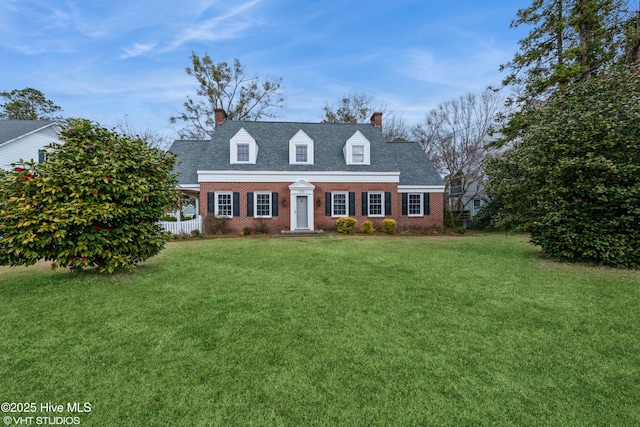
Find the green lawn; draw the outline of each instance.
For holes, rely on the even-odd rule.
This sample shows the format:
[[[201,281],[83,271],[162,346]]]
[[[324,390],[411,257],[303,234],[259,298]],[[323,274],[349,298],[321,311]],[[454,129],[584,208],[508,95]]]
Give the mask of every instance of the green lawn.
[[[91,403],[91,413],[62,415],[79,417],[82,425],[109,426],[228,425],[281,426],[546,425],[551,426],[640,425],[640,272],[547,262],[523,237],[479,234],[461,237],[394,237],[246,238],[176,242],[133,272],[104,276],[93,273],[74,274],[41,266],[0,269],[0,402]],[[36,416],[53,416],[38,409]]]

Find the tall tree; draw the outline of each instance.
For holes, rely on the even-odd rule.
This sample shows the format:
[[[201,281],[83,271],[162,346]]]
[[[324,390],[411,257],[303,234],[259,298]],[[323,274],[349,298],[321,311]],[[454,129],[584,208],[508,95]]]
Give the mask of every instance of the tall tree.
[[[326,102],[323,108],[324,116],[321,123],[368,123],[371,117],[374,112],[383,112],[383,121],[382,130],[384,138],[388,141],[405,140],[409,138],[410,130],[403,116],[393,113],[387,113],[385,105],[375,105],[374,97],[369,95],[365,92],[353,92],[343,96],[339,101],[337,105],[331,105]]]
[[[615,69],[604,71],[576,85],[567,93],[557,93],[533,109],[526,119],[527,130],[502,157],[493,159],[488,164],[488,187],[498,204],[499,214],[493,219],[498,226],[517,226],[530,233],[532,242],[541,246],[544,253],[561,260],[599,263],[620,267],[640,267],[640,147],[640,78],[628,70]]]
[[[504,134],[509,141],[519,137],[525,122],[522,117],[527,114],[527,108],[545,100],[548,96],[557,91],[565,92],[572,85],[610,67],[620,57],[625,36],[622,30],[629,16],[625,0],[534,0],[530,6],[517,12],[517,17],[511,24],[512,29],[526,24],[532,28],[527,36],[519,41],[520,49],[510,61],[500,67],[502,71],[508,72],[502,83],[503,87],[507,87],[513,90],[512,95],[507,98],[507,103],[515,107],[514,111],[503,119],[505,123]]]
[[[278,116],[274,109],[282,108],[284,101],[282,93],[282,78],[263,78],[247,75],[244,67],[238,59],[234,59],[232,67],[226,62],[215,63],[207,53],[201,58],[192,51],[191,59],[192,66],[185,69],[186,73],[196,78],[199,85],[196,92],[197,98],[188,97],[183,106],[185,110],[178,115],[170,118],[172,124],[182,122],[186,123],[185,127],[178,131],[181,137],[193,139],[204,139],[213,134],[215,126],[214,115],[214,109],[220,108],[225,110],[230,120],[258,120],[264,118],[272,118]]]
[[[63,110],[52,101],[47,99],[41,91],[31,88],[26,88],[19,90],[15,89],[9,92],[0,92],[0,97],[4,99],[4,102],[0,104],[0,118],[12,120],[37,120],[60,119],[59,115],[54,117],[54,113],[60,112]]]
[[[503,101],[501,95],[493,90],[486,90],[477,94],[469,93],[454,100],[445,102],[429,112],[422,123],[414,127],[413,133],[441,175],[445,176],[446,191],[450,194],[452,209],[462,215],[474,198],[484,195],[483,181],[484,177],[483,163],[486,158],[495,154],[496,148],[487,143]],[[452,183],[456,188],[452,190]]]

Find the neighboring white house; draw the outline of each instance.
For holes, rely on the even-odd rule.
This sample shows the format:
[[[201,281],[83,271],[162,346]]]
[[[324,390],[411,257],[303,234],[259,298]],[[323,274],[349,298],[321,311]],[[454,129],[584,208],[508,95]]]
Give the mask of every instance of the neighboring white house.
[[[45,147],[54,142],[60,142],[59,135],[61,129],[55,121],[49,120],[0,120],[0,169],[11,170],[11,164],[21,160],[28,161],[42,162],[46,157]]]

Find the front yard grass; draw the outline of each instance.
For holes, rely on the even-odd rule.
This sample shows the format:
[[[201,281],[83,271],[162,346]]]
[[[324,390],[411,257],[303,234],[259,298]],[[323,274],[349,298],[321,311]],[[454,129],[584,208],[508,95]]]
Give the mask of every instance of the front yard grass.
[[[52,271],[43,265],[26,268],[0,267],[0,401],[49,403],[90,402],[92,412],[63,416],[79,416],[82,425],[108,426],[203,425],[361,426],[464,425],[640,425],[640,272],[552,263],[546,260],[521,237],[492,234],[457,237],[392,237],[250,238],[177,242],[133,272],[109,275]],[[35,416],[57,416],[39,411]]]

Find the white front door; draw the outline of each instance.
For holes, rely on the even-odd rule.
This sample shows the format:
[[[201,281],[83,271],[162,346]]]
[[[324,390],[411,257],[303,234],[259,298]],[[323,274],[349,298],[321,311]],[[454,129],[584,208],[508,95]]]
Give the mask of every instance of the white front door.
[[[296,229],[309,229],[308,216],[308,196],[296,196]]]

